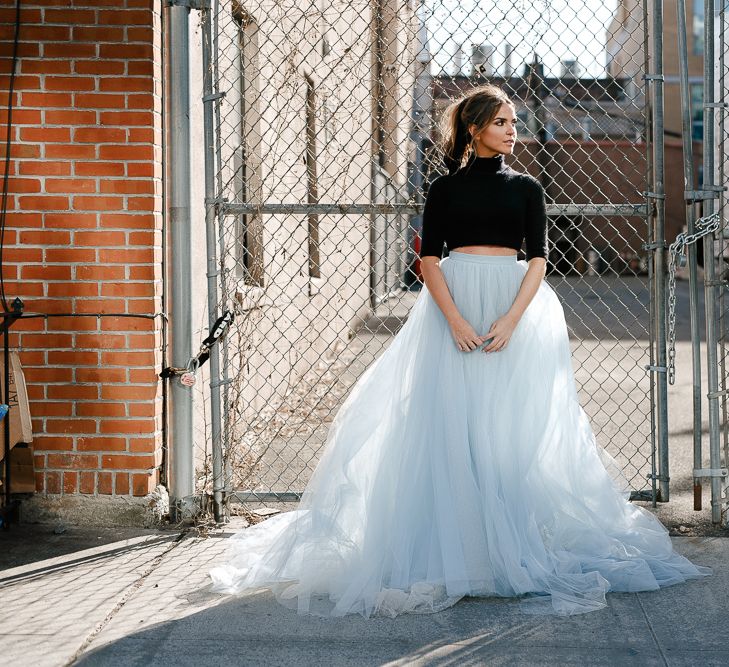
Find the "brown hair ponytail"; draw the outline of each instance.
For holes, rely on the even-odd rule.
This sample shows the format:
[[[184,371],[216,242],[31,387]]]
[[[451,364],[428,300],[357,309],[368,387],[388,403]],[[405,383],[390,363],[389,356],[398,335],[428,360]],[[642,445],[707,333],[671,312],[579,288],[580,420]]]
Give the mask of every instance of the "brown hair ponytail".
[[[469,148],[472,152],[472,138],[468,130],[471,125],[476,125],[478,132],[492,121],[496,115],[501,105],[505,103],[513,106],[513,102],[501,88],[491,84],[487,84],[474,90],[465,96],[453,102],[445,109],[441,122],[441,147],[444,161],[449,173],[453,173],[462,165],[464,156]]]

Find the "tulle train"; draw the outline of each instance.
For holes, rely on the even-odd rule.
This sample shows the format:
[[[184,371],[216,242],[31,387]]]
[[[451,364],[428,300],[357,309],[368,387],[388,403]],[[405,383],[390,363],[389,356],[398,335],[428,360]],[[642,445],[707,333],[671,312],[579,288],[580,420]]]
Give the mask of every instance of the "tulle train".
[[[389,346],[358,380],[332,422],[322,456],[297,510],[278,515],[230,537],[229,560],[211,571],[214,590],[238,594],[263,588],[272,589],[279,601],[304,613],[338,616],[350,613],[388,615],[435,612],[447,608],[465,596],[517,596],[524,613],[576,614],[605,608],[607,591],[648,591],[712,573],[674,551],[666,529],[649,511],[629,503],[627,484],[612,458],[598,445],[577,394],[563,309],[553,289],[543,281],[504,350],[495,353],[461,352],[455,346],[447,322],[426,288],[422,288],[408,319]],[[528,265],[514,256],[474,255],[453,251],[440,265],[459,312],[481,333],[486,333],[494,320],[510,309]]]

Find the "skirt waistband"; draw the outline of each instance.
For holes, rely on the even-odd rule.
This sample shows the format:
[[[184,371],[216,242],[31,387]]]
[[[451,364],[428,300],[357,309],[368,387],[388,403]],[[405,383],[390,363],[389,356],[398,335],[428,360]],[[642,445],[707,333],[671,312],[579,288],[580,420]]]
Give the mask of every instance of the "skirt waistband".
[[[493,255],[469,253],[458,251],[449,251],[448,258],[457,261],[473,262],[477,263],[512,264],[516,263],[517,259],[517,254],[509,255]]]

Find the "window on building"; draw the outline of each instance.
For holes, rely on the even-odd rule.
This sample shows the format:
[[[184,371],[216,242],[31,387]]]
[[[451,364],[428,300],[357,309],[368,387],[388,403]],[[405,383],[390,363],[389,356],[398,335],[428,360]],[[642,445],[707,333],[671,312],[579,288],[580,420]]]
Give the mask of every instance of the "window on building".
[[[258,25],[251,15],[237,3],[233,3],[233,16],[238,25],[238,101],[240,110],[239,145],[233,156],[235,190],[238,200],[244,203],[262,203],[263,194],[261,166],[262,157],[259,64]],[[238,274],[242,276],[244,284],[255,286],[264,286],[263,239],[263,220],[260,214],[246,213],[238,216],[236,237],[237,256],[236,269]]]
[[[701,141],[703,137],[703,83],[690,83],[690,90],[691,96],[690,103],[691,107],[692,135],[692,139],[696,141]]]
[[[704,0],[693,0],[692,5],[692,51],[693,55],[702,55],[704,47]]]

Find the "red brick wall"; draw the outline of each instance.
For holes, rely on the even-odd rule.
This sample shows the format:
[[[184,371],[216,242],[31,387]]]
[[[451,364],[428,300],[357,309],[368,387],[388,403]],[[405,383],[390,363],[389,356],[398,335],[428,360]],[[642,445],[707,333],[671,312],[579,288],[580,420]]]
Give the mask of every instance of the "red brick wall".
[[[160,3],[153,0],[48,0],[22,3],[19,60],[16,71],[7,224],[3,267],[8,301],[20,295],[28,313],[122,313],[152,317],[55,317],[23,320],[14,326],[13,342],[21,352],[31,402],[38,493],[65,494],[144,495],[158,483],[162,454],[161,391],[157,376],[161,362],[162,260],[161,52]],[[12,1],[0,0],[0,113],[3,160],[15,9]]]

